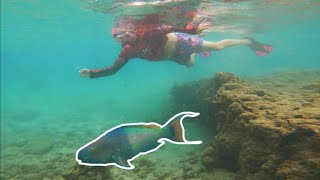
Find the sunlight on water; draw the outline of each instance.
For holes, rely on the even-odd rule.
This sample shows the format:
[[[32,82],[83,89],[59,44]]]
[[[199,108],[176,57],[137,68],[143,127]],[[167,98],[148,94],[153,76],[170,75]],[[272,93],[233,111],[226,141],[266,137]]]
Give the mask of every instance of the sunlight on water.
[[[124,15],[137,15],[160,12],[164,12],[168,14],[174,13],[175,9],[184,9],[186,10],[196,8],[206,15],[212,17],[212,22],[214,26],[209,31],[228,31],[240,33],[248,32],[263,31],[264,29],[269,29],[273,26],[285,26],[293,23],[297,23],[297,21],[311,19],[319,18],[318,10],[319,6],[319,2],[315,0],[307,1],[275,1],[271,0],[267,1],[263,0],[257,1],[212,1],[205,0],[199,1],[186,1],[182,0],[170,1],[116,1],[112,3],[110,1],[99,0],[95,1],[86,1],[86,8],[94,11],[112,15],[118,17]]]

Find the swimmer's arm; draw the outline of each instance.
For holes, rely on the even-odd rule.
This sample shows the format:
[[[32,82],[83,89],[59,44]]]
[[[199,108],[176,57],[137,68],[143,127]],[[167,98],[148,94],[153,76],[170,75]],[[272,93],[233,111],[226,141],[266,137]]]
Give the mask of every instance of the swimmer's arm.
[[[190,27],[183,28],[169,27],[171,28],[170,31],[171,32],[178,32],[190,34],[197,34],[197,28],[199,27],[195,26],[188,26]]]
[[[124,66],[128,61],[128,59],[122,58],[121,57],[117,59],[112,66],[100,69],[98,69],[90,70],[90,78],[97,78],[102,77],[109,76],[114,74]]]
[[[176,28],[172,28],[173,32],[179,32],[191,34],[195,34],[204,35],[203,32],[204,30],[208,29],[211,25],[211,23],[207,20],[202,21],[198,26],[187,25],[184,29]]]
[[[93,78],[97,78],[102,77],[109,76],[114,74],[124,66],[131,58],[127,58],[127,56],[124,56],[124,52],[123,50],[112,66],[100,69],[90,69],[92,70],[87,69],[83,69],[80,71],[80,75],[84,77]]]

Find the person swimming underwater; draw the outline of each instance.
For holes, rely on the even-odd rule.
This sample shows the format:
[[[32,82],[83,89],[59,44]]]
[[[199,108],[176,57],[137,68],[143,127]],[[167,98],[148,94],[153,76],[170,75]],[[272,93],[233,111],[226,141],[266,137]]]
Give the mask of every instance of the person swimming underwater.
[[[130,59],[138,58],[153,61],[157,61],[170,60],[185,66],[190,67],[195,63],[195,53],[201,53],[220,50],[231,47],[245,45],[251,48],[258,56],[267,56],[272,50],[272,46],[260,43],[252,38],[240,39],[227,39],[216,42],[205,41],[195,34],[203,35],[201,33],[211,25],[206,19],[197,26],[187,26],[183,29],[175,28],[176,27],[162,25],[156,26],[152,26],[142,29],[137,30],[137,32],[126,32],[122,34],[113,34],[113,36],[117,42],[121,44],[123,48],[120,54],[112,66],[100,69],[88,69],[86,68],[79,71],[82,77],[95,78],[103,77],[112,75],[119,71]]]

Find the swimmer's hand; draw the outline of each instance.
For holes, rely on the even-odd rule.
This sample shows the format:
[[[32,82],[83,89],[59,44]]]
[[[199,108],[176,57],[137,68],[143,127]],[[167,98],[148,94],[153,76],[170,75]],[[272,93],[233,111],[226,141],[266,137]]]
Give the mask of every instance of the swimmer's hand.
[[[203,20],[205,21],[202,21],[199,25],[197,29],[197,34],[201,35],[202,36],[206,35],[202,32],[207,29],[211,26],[211,23],[207,20]]]
[[[83,69],[79,71],[80,75],[80,76],[90,78],[91,72],[90,70],[85,68],[86,69]]]

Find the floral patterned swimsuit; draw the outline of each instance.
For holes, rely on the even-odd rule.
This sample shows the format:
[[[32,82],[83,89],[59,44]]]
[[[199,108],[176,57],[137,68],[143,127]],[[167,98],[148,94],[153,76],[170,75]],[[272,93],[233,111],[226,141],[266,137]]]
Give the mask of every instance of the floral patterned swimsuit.
[[[199,37],[197,35],[193,35],[182,33],[180,33],[176,32],[175,34],[177,38],[176,52],[174,56],[175,60],[177,63],[185,65],[190,59],[191,54],[196,53],[200,53],[203,44],[203,40]]]

